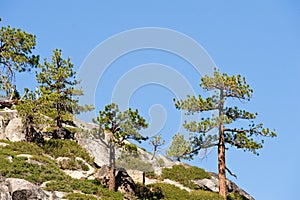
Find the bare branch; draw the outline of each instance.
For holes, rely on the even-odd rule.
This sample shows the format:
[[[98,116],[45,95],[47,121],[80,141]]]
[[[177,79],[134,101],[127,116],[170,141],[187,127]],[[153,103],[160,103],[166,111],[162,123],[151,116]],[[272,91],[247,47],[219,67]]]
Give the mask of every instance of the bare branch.
[[[230,175],[236,178],[237,180],[237,175],[233,173],[226,167],[226,169]]]

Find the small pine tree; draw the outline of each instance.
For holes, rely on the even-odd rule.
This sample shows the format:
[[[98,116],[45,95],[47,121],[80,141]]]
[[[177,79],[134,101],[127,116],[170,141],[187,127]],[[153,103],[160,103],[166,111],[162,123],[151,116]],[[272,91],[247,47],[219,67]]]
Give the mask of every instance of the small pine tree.
[[[181,157],[182,159],[186,159],[189,157],[185,154],[190,151],[190,146],[189,141],[186,140],[182,134],[178,133],[172,137],[172,142],[166,153],[168,157],[171,157],[178,161],[180,161]]]
[[[153,136],[150,141],[150,143],[153,147],[153,154],[151,159],[152,161],[155,157],[155,155],[158,149],[158,147],[163,146],[165,144],[165,140],[162,140],[162,135],[160,134],[156,136]]]
[[[126,142],[126,140],[131,139],[135,140],[139,142],[148,138],[140,135],[138,131],[144,128],[147,128],[148,125],[143,117],[139,114],[138,110],[133,110],[130,108],[124,111],[120,111],[118,105],[112,103],[106,106],[105,106],[104,110],[99,112],[99,117],[93,120],[94,122],[100,124],[102,134],[104,130],[110,131],[109,138],[109,144],[106,145],[109,147],[110,153],[109,157],[110,163],[110,171],[109,190],[116,190],[115,175],[115,147],[121,147],[125,150],[130,151],[136,151],[137,149],[136,145]]]
[[[42,136],[41,132],[44,126],[48,124],[49,123],[47,119],[47,118],[42,114],[47,112],[48,105],[47,107],[48,103],[44,101],[40,98],[37,98],[37,94],[33,92],[28,93],[25,90],[26,96],[24,96],[22,100],[20,100],[16,106],[18,113],[22,119],[23,129],[25,136],[26,141],[31,142],[39,142],[42,140]],[[29,89],[24,89],[27,90]]]

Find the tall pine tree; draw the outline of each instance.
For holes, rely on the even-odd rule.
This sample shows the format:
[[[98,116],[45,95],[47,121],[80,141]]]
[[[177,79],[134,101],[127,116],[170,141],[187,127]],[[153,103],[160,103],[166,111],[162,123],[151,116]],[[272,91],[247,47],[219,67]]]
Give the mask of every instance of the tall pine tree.
[[[192,96],[188,96],[186,100],[179,100],[174,103],[177,109],[188,111],[187,114],[199,114],[206,112],[217,111],[218,114],[207,118],[203,118],[198,122],[195,121],[187,122],[183,125],[187,130],[196,134],[192,142],[192,149],[184,154],[196,155],[201,149],[214,146],[218,146],[218,164],[219,192],[225,199],[226,195],[226,170],[230,172],[226,166],[225,161],[225,152],[228,148],[230,146],[252,152],[258,155],[257,150],[263,147],[264,142],[263,137],[275,137],[276,133],[267,128],[264,128],[262,123],[257,124],[253,121],[256,119],[257,113],[253,113],[240,109],[236,106],[227,106],[226,102],[230,99],[237,99],[241,101],[250,101],[253,91],[247,83],[244,77],[238,76],[230,76],[225,73],[221,73],[216,70],[212,77],[205,75],[207,76],[202,77],[200,86],[207,91],[214,91],[214,94],[209,97],[205,98],[200,95],[198,97]],[[238,127],[236,122],[242,120],[246,120],[247,126]],[[217,134],[213,135],[208,134],[214,129],[218,129]]]
[[[73,115],[78,114],[83,111],[88,111],[93,109],[93,107],[88,105],[82,106],[78,105],[78,96],[83,95],[83,91],[75,89],[75,86],[81,83],[75,78],[76,73],[73,69],[73,65],[71,62],[70,58],[66,59],[62,59],[61,50],[56,49],[53,51],[53,55],[51,61],[49,62],[45,59],[43,64],[41,64],[38,66],[40,70],[37,74],[37,80],[40,85],[40,91],[41,95],[40,98],[47,102],[50,109],[44,114],[54,119],[55,130],[54,128],[53,133],[53,138],[69,138],[70,136],[68,132],[63,127],[63,123],[70,122],[73,120]]]

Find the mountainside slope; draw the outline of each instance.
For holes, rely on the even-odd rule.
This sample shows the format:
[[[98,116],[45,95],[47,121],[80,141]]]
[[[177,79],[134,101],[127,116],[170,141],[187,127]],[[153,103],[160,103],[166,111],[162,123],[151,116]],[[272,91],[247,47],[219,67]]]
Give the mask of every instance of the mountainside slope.
[[[0,199],[81,199],[149,199],[153,198],[168,199],[218,199],[218,183],[216,174],[212,173],[208,173],[201,169],[173,161],[159,154],[154,160],[151,160],[152,154],[138,147],[138,154],[134,155],[129,155],[121,149],[116,149],[116,162],[119,169],[116,174],[116,178],[118,183],[118,190],[123,193],[108,191],[106,183],[108,178],[109,154],[107,147],[108,140],[104,137],[101,138],[97,136],[97,125],[84,122],[80,120],[74,120],[75,127],[70,127],[77,130],[76,137],[76,141],[64,140],[50,140],[38,145],[33,143],[21,142],[24,138],[20,127],[16,121],[20,119],[15,111],[10,110],[0,111],[0,136],[7,140],[1,140],[0,147],[0,176],[2,177],[0,181]],[[250,195],[238,187],[232,182],[227,180],[227,188],[230,193],[228,199],[253,199]],[[207,175],[203,176],[199,176],[200,171]],[[11,128],[9,134],[7,134],[7,127]],[[140,185],[143,181],[148,187]],[[195,176],[189,176],[185,174],[195,174]],[[182,174],[182,177],[178,177],[177,174]],[[22,185],[22,187],[16,187],[16,185]],[[195,172],[189,170],[195,170]]]

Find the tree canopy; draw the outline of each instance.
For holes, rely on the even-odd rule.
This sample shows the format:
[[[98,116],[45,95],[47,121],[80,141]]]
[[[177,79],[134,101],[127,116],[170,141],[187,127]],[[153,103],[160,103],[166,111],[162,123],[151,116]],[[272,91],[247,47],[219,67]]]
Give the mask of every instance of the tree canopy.
[[[189,141],[185,139],[183,134],[177,133],[172,138],[172,142],[168,149],[166,153],[166,155],[173,158],[178,161],[180,161],[180,159],[187,159],[188,157],[188,155],[186,153],[190,151],[190,145]]]
[[[132,139],[139,142],[147,139],[147,137],[143,137],[138,131],[144,128],[147,128],[148,126],[145,119],[140,115],[137,109],[133,110],[130,108],[122,112],[119,108],[117,104],[113,103],[105,106],[103,110],[99,112],[99,117],[93,120],[101,126],[103,130],[109,130],[114,136],[110,139],[117,145],[123,147],[127,147],[125,140]]]
[[[99,116],[92,121],[100,125],[101,132],[109,131],[108,136],[109,143],[105,145],[107,145],[110,151],[109,157],[110,163],[110,169],[109,190],[116,190],[115,175],[115,146],[120,147],[128,151],[136,152],[137,150],[136,145],[127,142],[126,140],[131,139],[140,142],[149,138],[143,137],[138,131],[142,129],[149,127],[145,119],[140,115],[137,109],[133,110],[130,108],[124,111],[119,110],[118,104],[112,103],[105,106],[103,110],[99,112]]]
[[[39,56],[34,56],[32,52],[35,47],[36,43],[36,36],[25,32],[20,29],[13,28],[9,26],[2,26],[0,30],[0,95],[6,99],[10,98],[10,97],[14,91],[13,90],[14,81],[16,72],[22,72],[29,71],[38,65]]]

